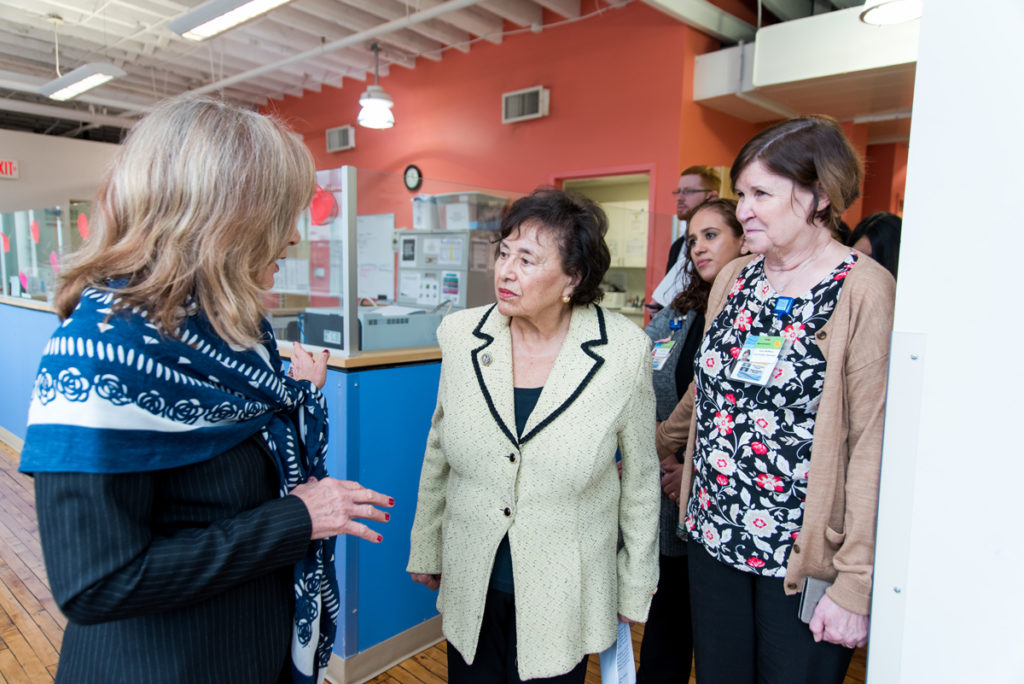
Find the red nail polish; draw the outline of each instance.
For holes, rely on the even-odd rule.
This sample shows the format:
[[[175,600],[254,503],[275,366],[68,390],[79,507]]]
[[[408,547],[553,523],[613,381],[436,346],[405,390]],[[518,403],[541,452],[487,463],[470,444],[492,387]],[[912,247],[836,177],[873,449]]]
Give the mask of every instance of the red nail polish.
[[[394,500],[393,498],[389,498],[388,503],[389,501],[389,505],[393,506],[394,504]]]
[[[388,522],[390,519],[390,515],[386,513],[385,514],[385,522]]]
[[[383,537],[380,535],[377,536],[377,541],[378,543],[382,541]]]

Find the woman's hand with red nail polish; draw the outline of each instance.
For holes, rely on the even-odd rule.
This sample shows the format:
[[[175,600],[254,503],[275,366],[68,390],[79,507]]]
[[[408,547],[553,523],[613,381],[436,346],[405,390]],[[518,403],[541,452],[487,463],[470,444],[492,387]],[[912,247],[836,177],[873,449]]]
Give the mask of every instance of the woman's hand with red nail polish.
[[[375,543],[380,543],[384,537],[356,519],[362,519],[384,522],[390,521],[390,515],[375,506],[392,507],[394,499],[364,487],[357,482],[337,480],[331,477],[320,480],[311,477],[306,483],[297,486],[289,493],[300,498],[306,506],[312,522],[312,540],[345,534],[359,537]]]

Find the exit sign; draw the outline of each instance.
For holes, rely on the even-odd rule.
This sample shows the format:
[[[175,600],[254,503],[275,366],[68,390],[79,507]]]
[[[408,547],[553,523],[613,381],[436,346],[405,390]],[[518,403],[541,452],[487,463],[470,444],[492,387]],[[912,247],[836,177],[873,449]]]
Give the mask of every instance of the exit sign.
[[[0,179],[19,179],[19,169],[18,162],[14,160],[10,160],[0,159]]]

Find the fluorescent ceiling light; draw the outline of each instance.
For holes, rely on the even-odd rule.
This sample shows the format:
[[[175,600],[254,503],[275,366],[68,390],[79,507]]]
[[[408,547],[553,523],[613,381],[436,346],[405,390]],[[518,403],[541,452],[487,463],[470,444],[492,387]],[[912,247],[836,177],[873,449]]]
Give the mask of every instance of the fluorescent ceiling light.
[[[860,15],[860,20],[865,23],[882,26],[902,23],[920,18],[923,10],[923,0],[866,0],[863,12]]]
[[[116,77],[122,77],[127,74],[121,69],[109,63],[88,63],[42,86],[38,92],[55,100],[64,101],[71,99]]]
[[[378,129],[385,129],[393,127],[395,120],[392,110],[393,102],[390,96],[378,85],[369,85],[364,93],[360,96],[359,103],[361,107],[357,120],[358,124],[364,127]]]
[[[184,15],[175,19],[168,23],[169,29],[187,39],[198,41],[204,40],[234,27],[291,1],[292,0],[210,0]]]

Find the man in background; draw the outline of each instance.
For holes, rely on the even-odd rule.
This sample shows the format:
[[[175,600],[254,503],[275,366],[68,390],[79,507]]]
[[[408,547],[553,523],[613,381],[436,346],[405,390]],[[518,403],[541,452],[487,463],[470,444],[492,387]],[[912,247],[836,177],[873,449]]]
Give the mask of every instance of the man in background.
[[[694,210],[705,200],[718,197],[718,192],[721,182],[718,173],[709,166],[695,165],[686,168],[681,173],[677,188],[672,191],[676,201],[676,210],[677,216],[680,221],[688,222]],[[672,269],[679,257],[686,239],[686,232],[685,227],[681,235],[671,244],[666,272]]]
[[[694,211],[705,200],[718,197],[720,178],[717,172],[709,166],[695,165],[686,168],[681,172],[678,185],[672,192],[675,197],[677,216],[684,224],[688,222]],[[687,232],[685,224],[680,235],[671,245],[666,270],[666,275],[652,293],[652,301],[646,305],[652,316],[659,310],[670,303],[676,294],[686,286],[686,274],[682,267],[675,268],[679,260],[685,262],[686,251],[684,248]]]

